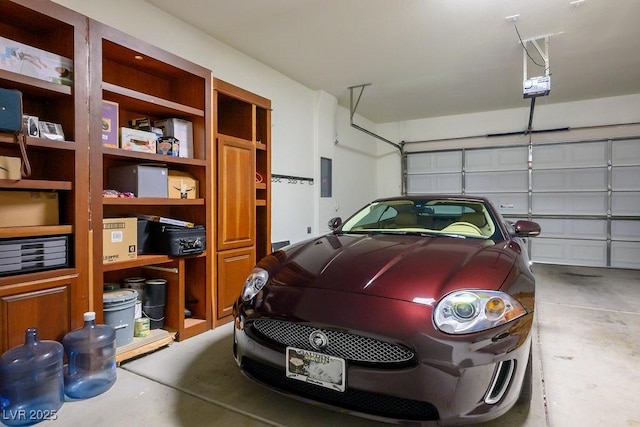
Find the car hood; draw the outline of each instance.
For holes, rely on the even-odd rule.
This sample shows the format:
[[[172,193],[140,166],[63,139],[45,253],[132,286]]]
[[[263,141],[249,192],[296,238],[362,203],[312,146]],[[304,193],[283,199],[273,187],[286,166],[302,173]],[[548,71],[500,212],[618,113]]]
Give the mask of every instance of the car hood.
[[[348,234],[330,234],[286,248],[271,255],[271,260],[262,265],[272,272],[271,283],[277,285],[322,288],[431,304],[453,289],[468,288],[499,289],[516,260],[517,248],[506,242],[468,238],[464,239],[442,236],[433,237],[387,234],[360,235]]]

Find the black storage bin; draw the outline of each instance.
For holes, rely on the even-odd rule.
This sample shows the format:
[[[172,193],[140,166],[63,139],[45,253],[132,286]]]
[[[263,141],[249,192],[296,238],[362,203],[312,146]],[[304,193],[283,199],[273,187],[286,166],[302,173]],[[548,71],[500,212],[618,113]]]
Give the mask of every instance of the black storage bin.
[[[137,254],[140,255],[148,254],[152,253],[151,244],[151,221],[143,219],[138,219],[137,224]]]
[[[205,250],[206,244],[206,239],[205,228],[201,225],[197,225],[193,227],[183,227],[163,224],[155,222],[151,224],[151,247],[153,252],[167,255],[176,256],[192,255],[201,253]]]

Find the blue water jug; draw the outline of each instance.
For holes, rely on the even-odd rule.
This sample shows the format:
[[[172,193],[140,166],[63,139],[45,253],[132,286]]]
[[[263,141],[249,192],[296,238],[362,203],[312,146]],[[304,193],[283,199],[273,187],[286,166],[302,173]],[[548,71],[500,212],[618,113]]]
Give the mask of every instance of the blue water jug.
[[[9,426],[18,426],[31,425],[44,420],[57,418],[57,412],[64,402],[63,365],[63,347],[58,341],[38,340],[37,329],[29,327],[25,334],[25,344],[6,351],[0,358],[0,404],[1,408],[0,421]]]
[[[62,342],[68,361],[64,371],[64,393],[71,398],[82,399],[98,395],[109,389],[116,382],[116,332],[114,328],[108,325],[96,325],[95,318],[95,312],[86,312],[84,316],[84,326],[65,335]]]

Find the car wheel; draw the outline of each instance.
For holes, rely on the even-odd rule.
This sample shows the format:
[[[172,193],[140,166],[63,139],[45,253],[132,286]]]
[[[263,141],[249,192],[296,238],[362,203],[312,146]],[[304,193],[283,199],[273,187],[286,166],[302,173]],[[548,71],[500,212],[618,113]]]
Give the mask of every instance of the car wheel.
[[[532,396],[532,348],[530,351],[521,389],[516,405],[522,406],[526,406],[530,405],[531,400]]]

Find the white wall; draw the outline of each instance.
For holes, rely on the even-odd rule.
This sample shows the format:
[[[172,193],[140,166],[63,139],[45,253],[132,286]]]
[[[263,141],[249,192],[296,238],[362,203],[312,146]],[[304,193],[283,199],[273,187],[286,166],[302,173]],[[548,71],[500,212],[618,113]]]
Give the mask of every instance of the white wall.
[[[336,140],[333,165],[334,195],[334,216],[339,216],[345,219],[367,203],[377,197],[376,180],[379,175],[378,164],[378,150],[381,143],[376,139],[350,126],[349,109],[339,106],[336,113]],[[353,122],[366,129],[375,131],[375,124],[357,115]]]

